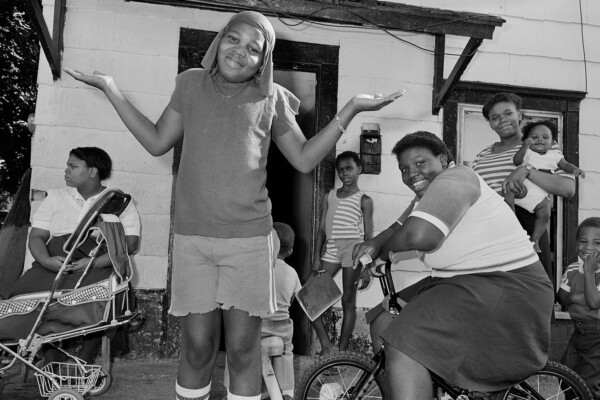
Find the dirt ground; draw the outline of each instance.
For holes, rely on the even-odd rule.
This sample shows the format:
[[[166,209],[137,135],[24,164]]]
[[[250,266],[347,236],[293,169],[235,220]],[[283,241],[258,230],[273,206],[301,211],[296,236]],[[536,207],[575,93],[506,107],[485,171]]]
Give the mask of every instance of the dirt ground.
[[[109,390],[103,395],[96,397],[88,397],[89,399],[108,400],[151,400],[174,399],[174,390],[178,361],[121,361],[117,360],[113,364],[112,378],[113,382]],[[32,373],[25,384],[20,378],[20,364],[10,370],[5,377],[5,388],[0,396],[1,400],[31,400],[44,399],[40,395],[35,378]],[[220,400],[226,398],[226,389],[222,386],[225,358],[224,353],[219,353],[215,370],[213,376],[211,400]],[[295,356],[296,380],[300,373],[311,361],[310,357]]]

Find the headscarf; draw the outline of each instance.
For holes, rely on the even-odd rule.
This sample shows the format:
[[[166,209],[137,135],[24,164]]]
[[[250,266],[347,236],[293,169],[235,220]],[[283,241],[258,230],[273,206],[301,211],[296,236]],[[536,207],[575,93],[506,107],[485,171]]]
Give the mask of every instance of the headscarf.
[[[202,61],[201,65],[213,75],[217,73],[217,54],[219,44],[224,35],[234,23],[245,23],[259,30],[263,35],[265,39],[265,45],[263,57],[263,63],[260,69],[255,76],[255,80],[262,95],[267,96],[272,94],[273,80],[273,69],[272,54],[275,43],[275,32],[269,20],[263,15],[257,12],[251,11],[243,11],[233,16],[222,30],[217,35],[211,44]]]

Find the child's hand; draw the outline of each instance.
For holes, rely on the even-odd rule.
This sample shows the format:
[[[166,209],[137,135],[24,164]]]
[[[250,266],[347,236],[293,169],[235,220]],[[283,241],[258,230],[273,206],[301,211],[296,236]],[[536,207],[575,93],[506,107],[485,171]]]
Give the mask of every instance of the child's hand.
[[[575,168],[572,173],[573,173],[574,176],[577,177],[585,178],[585,172],[582,170],[578,168]]]
[[[377,111],[396,100],[398,98],[404,95],[407,92],[403,89],[384,97],[381,93],[377,93],[373,95],[361,94],[355,96],[352,100],[352,102],[357,112],[368,111]]]
[[[110,76],[97,71],[94,71],[92,75],[87,74],[83,74],[82,72],[70,69],[71,68],[64,68],[63,70],[77,80],[86,83],[86,84],[97,88],[103,91],[105,91],[110,85],[114,84],[114,79]]]
[[[322,268],[320,260],[316,260],[315,262],[314,260],[312,267],[312,271],[313,275],[317,275],[319,272],[324,271]]]
[[[584,272],[588,272],[595,273],[595,272],[598,268],[600,261],[600,252],[593,250],[587,257],[584,262],[583,269],[584,267]]]
[[[530,146],[534,144],[534,140],[532,138],[528,138],[523,141],[523,147],[529,148]]]

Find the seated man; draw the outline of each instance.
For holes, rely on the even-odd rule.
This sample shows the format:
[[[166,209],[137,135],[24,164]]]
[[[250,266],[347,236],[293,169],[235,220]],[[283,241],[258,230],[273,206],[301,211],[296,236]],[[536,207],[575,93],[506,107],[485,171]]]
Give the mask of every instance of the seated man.
[[[110,177],[112,166],[111,158],[104,150],[94,147],[80,147],[70,151],[65,172],[66,188],[49,190],[47,195],[32,219],[28,247],[35,260],[32,266],[12,287],[10,298],[21,294],[51,290],[54,280],[67,255],[62,246],[77,227],[81,219],[93,205],[108,190],[101,182]],[[76,252],[69,267],[69,273],[62,277],[57,289],[71,289],[77,284],[90,260],[89,252],[95,247],[95,238],[88,238]],[[140,218],[134,205],[131,201],[119,217],[125,233],[128,253],[131,254],[138,249],[140,230]],[[112,272],[112,264],[108,253],[97,254],[81,285],[84,286],[106,279]],[[88,363],[92,363],[103,334],[99,333],[85,336],[79,357]],[[51,362],[58,353],[45,351],[45,363]]]

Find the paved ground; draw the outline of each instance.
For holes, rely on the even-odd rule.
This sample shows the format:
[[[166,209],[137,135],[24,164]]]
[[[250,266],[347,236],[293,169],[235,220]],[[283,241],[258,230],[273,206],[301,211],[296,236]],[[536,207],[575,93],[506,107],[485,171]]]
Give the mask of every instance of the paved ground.
[[[174,384],[177,371],[177,361],[115,361],[113,365],[113,383],[107,393],[97,397],[90,397],[90,399],[96,398],[100,400],[151,400],[174,399]],[[35,377],[31,376],[25,383],[21,381],[19,365],[7,372],[4,391],[0,395],[1,400],[32,400],[43,399],[40,395]],[[220,400],[225,398],[226,391],[222,384],[225,358],[224,353],[220,353],[217,360],[217,365],[213,376],[212,391],[211,399]],[[310,357],[295,356],[296,370],[296,379],[303,369],[312,361]]]

